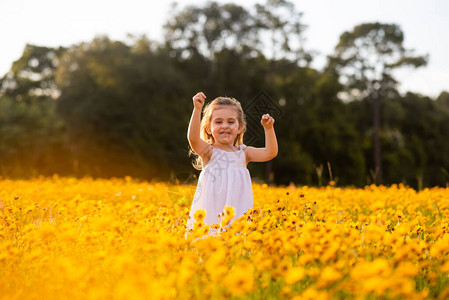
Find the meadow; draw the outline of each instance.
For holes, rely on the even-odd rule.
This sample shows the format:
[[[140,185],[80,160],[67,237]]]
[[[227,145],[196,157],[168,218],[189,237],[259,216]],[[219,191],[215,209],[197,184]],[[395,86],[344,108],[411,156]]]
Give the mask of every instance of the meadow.
[[[381,186],[368,186],[362,189],[328,186],[319,188],[309,187],[275,187],[253,184],[254,208],[229,226],[225,225],[233,216],[233,208],[227,208],[217,235],[208,235],[209,228],[201,222],[204,212],[195,214],[198,221],[193,232],[186,235],[185,226],[196,186],[168,183],[139,181],[129,177],[120,179],[64,178],[55,176],[24,180],[0,179],[0,299],[267,299],[447,299],[449,295],[449,188],[434,188],[417,191],[403,185]]]

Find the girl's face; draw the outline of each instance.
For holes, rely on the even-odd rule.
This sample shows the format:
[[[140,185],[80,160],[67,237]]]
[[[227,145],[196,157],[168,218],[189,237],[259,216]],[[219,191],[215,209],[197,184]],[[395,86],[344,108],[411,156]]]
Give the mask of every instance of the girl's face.
[[[237,119],[238,115],[235,109],[231,107],[218,107],[213,110],[211,117],[210,129],[208,131],[209,134],[212,134],[216,143],[228,146],[233,146],[235,140],[237,136],[242,130],[239,123]]]

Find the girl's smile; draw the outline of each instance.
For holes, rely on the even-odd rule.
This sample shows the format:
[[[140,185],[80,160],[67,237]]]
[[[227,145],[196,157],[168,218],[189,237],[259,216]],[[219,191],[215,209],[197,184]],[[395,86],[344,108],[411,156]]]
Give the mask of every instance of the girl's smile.
[[[211,126],[209,134],[212,134],[216,143],[228,146],[233,146],[235,142],[236,137],[241,131],[239,123],[237,119],[237,113],[234,108],[221,107],[214,110],[211,117]]]

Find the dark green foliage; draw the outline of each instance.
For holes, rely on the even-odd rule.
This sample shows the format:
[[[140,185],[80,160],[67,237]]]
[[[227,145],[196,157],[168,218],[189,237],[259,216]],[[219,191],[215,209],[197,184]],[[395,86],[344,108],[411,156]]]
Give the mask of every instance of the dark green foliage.
[[[14,63],[10,72],[0,79],[0,176],[19,177],[58,173],[62,175],[121,176],[129,175],[146,179],[172,179],[185,180],[196,172],[190,163],[186,133],[193,106],[191,99],[197,91],[204,91],[209,101],[218,96],[233,96],[246,108],[262,90],[281,112],[275,124],[280,151],[271,166],[276,184],[327,184],[332,178],[339,185],[362,186],[374,182],[372,106],[371,98],[365,96],[356,101],[343,101],[337,96],[354,88],[364,91],[377,81],[383,83],[380,131],[384,184],[403,182],[415,187],[445,185],[449,182],[449,94],[445,91],[435,100],[411,93],[401,96],[396,89],[397,84],[388,71],[402,65],[423,65],[426,58],[409,56],[403,48],[393,48],[403,41],[403,32],[395,25],[373,23],[357,26],[353,32],[342,34],[337,50],[353,44],[355,37],[366,36],[363,41],[376,43],[379,53],[388,56],[396,50],[404,54],[397,60],[385,60],[383,78],[351,78],[341,65],[355,62],[356,54],[331,58],[329,65],[323,72],[308,67],[313,55],[303,48],[301,37],[305,27],[300,21],[301,14],[287,1],[269,1],[268,6],[257,5],[251,11],[237,5],[209,2],[202,7],[192,6],[173,10],[173,15],[165,27],[166,39],[164,45],[157,44],[144,37],[138,37],[128,44],[102,37],[64,49],[57,49],[28,45],[20,59]],[[253,163],[248,166],[255,181],[265,178],[265,164]],[[247,123],[253,134],[260,128],[260,116],[249,110],[246,115],[259,121]],[[260,137],[250,145],[260,146],[264,145],[263,130]],[[386,43],[375,34],[381,31],[389,39]],[[340,83],[341,75],[347,76],[345,84]],[[275,53],[264,52],[260,49],[275,49]],[[286,9],[295,18],[286,18]]]
[[[61,95],[58,102],[59,111],[67,122],[69,142],[73,145],[73,156],[79,163],[79,172],[83,173],[87,172],[97,176],[105,174],[120,176],[131,174],[135,176],[168,178],[168,171],[185,162],[186,151],[181,150],[185,144],[185,124],[188,120],[187,111],[190,105],[182,98],[186,93],[183,73],[176,69],[173,60],[163,51],[158,52],[150,50],[150,42],[140,41],[133,47],[104,38],[97,38],[92,43],[76,46],[64,56],[58,71],[58,83],[61,88]],[[77,65],[74,71],[69,71],[73,64]]]
[[[355,100],[369,99],[372,103],[373,127],[373,147],[375,183],[382,184],[383,168],[381,153],[381,104],[383,98],[399,96],[396,89],[398,83],[392,75],[392,71],[400,67],[409,66],[417,68],[426,64],[428,59],[426,56],[413,56],[413,51],[403,48],[404,34],[398,25],[378,23],[366,23],[355,26],[353,30],[342,34],[335,49],[335,55],[329,57],[327,71],[331,74],[339,74],[345,86],[345,98]]]
[[[66,159],[68,152],[65,146],[65,128],[64,121],[56,112],[57,99],[55,100],[59,93],[54,81],[54,75],[58,58],[65,52],[64,48],[57,49],[27,45],[21,58],[13,64],[10,72],[0,79],[0,176],[17,176],[60,173],[64,173],[67,168],[68,160]]]

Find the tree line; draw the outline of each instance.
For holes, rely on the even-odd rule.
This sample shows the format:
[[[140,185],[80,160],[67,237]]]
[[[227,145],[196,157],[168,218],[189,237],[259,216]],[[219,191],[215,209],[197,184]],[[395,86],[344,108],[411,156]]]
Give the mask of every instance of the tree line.
[[[397,24],[364,23],[341,35],[333,53],[321,71],[311,67],[315,52],[305,49],[304,36],[307,26],[301,22],[302,14],[288,1],[268,0],[266,4],[245,8],[236,4],[219,4],[211,1],[201,6],[174,6],[164,27],[165,35],[163,42],[150,41],[146,36],[130,36],[128,41],[115,41],[103,36],[67,48],[27,45],[21,57],[0,80],[0,177],[19,177],[53,175],[108,177],[128,175],[146,179],[189,181],[197,174],[191,165],[186,134],[192,107],[191,96],[201,90],[212,99],[216,96],[233,96],[241,102],[247,116],[248,126],[245,141],[251,145],[263,146],[263,132],[258,121],[263,113],[270,113],[275,117],[279,148],[278,157],[268,164],[249,164],[253,179],[278,184],[325,184],[332,180],[339,185],[354,185],[403,183],[419,188],[438,185],[447,186],[449,178],[449,93],[443,92],[435,99],[415,93],[400,94],[393,70],[406,66],[412,69],[425,66],[429,57],[416,54],[403,46],[404,34]]]

